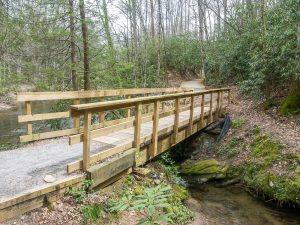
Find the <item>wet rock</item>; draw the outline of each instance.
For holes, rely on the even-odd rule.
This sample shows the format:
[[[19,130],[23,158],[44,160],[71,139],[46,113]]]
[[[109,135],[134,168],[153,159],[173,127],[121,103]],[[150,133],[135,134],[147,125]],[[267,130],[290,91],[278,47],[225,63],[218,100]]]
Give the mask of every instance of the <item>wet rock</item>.
[[[226,177],[226,173],[229,167],[228,165],[224,164],[221,163],[213,159],[211,160],[205,160],[197,162],[190,160],[185,161],[181,166],[180,171],[182,174],[189,175],[196,175],[205,180],[218,179],[224,178]]]
[[[44,181],[48,183],[52,183],[56,181],[56,178],[54,176],[50,175],[46,175],[44,178]]]

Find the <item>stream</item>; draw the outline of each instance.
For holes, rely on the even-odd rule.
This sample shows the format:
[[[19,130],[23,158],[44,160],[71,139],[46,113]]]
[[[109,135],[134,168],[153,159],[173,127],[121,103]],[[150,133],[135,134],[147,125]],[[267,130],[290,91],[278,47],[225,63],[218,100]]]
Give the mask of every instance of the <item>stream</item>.
[[[20,115],[24,114],[25,109],[23,104],[19,104],[15,107],[11,108],[7,110],[0,111],[0,144],[3,143],[9,143],[18,142],[19,138],[19,136],[26,133],[26,128],[25,124],[22,124],[18,123],[18,115]],[[49,111],[50,106],[48,105],[46,101],[36,101],[38,102],[33,102],[33,113],[39,113]]]
[[[218,188],[212,183],[205,183],[189,189],[191,194],[191,197],[197,201],[197,207],[190,209],[195,212],[200,212],[205,215],[208,219],[209,224],[236,225],[296,225],[300,224],[300,214],[294,209],[285,210],[276,208],[275,206],[266,203],[261,200],[256,199],[243,189],[245,188],[238,185],[234,185],[226,187]]]

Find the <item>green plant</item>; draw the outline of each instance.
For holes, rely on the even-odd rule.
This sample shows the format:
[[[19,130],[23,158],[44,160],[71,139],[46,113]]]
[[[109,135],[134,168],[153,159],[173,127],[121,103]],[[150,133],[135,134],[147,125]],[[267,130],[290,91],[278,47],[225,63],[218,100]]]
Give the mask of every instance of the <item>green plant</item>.
[[[162,209],[166,209],[171,206],[168,202],[168,198],[173,194],[170,194],[171,187],[167,186],[159,185],[152,188],[144,188],[143,194],[134,195],[127,192],[119,199],[113,202],[109,210],[112,212],[116,211],[121,212],[127,209],[140,211],[144,217],[138,221],[138,224],[144,224],[142,225],[151,224],[158,224],[158,222],[172,222],[171,217],[172,213],[164,213]]]
[[[246,122],[245,120],[240,119],[236,119],[232,121],[232,123],[231,128],[236,129],[238,129],[243,126]]]
[[[81,204],[86,196],[86,192],[84,190],[72,187],[68,189],[66,193],[69,195],[70,195],[74,198],[76,203]]]
[[[84,191],[86,192],[90,192],[93,184],[95,182],[92,180],[85,180],[83,181],[81,186]]]
[[[75,200],[76,203],[81,204],[85,198],[87,194],[91,189],[92,183],[93,185],[93,180],[84,180],[79,188],[75,187],[70,187],[66,192],[67,194],[72,196]]]
[[[102,214],[102,207],[101,209],[100,205],[96,204],[90,204],[92,205],[88,205],[83,208],[83,215],[85,220],[88,221],[95,222],[99,219]]]
[[[168,177],[171,181],[178,184],[182,186],[186,186],[186,182],[180,175],[179,168],[180,167],[176,166],[175,162],[172,158],[169,152],[165,152],[167,153],[162,154],[159,159],[160,164]]]

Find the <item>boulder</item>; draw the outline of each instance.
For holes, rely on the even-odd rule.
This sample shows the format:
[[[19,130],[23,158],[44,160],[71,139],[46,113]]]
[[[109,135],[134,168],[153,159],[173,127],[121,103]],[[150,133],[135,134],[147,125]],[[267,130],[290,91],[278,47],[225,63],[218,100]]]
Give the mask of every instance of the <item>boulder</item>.
[[[180,168],[180,172],[183,174],[188,175],[196,175],[205,180],[220,179],[224,178],[226,177],[226,173],[229,167],[228,165],[224,164],[221,163],[213,159],[211,160],[206,160],[195,162],[191,160],[188,160],[183,163]]]

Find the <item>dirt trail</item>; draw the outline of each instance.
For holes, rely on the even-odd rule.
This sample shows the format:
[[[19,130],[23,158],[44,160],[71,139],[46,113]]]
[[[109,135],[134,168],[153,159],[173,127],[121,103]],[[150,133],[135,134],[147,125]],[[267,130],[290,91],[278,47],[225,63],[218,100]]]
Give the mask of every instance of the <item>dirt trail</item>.
[[[266,112],[262,107],[263,103],[252,99],[246,99],[234,86],[232,93],[232,103],[228,109],[229,114],[232,118],[241,119],[245,120],[248,126],[252,126],[257,125],[268,133],[273,137],[278,140],[285,146],[284,151],[286,153],[293,153],[300,154],[300,123],[292,118],[282,117],[270,112],[271,113]]]

